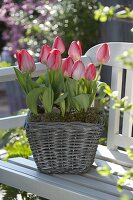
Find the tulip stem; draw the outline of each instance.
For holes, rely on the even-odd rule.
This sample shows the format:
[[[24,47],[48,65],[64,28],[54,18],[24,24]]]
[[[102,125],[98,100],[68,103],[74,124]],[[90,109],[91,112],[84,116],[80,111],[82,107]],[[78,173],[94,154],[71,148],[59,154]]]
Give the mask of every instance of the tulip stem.
[[[96,77],[96,81],[98,81],[98,79],[101,73],[102,67],[104,65],[100,64],[100,68],[99,69]]]

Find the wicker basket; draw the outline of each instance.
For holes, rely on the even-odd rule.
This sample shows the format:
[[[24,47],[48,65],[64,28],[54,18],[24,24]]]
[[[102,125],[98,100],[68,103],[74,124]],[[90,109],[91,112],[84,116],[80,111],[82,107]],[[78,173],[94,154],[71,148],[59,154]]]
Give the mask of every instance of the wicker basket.
[[[45,121],[37,122],[33,121],[29,122],[30,115],[29,114],[26,123],[26,131],[27,135],[33,155],[35,161],[39,170],[44,173],[67,173],[76,174],[85,173],[90,170],[92,164],[94,160],[100,136],[103,129],[103,123],[99,122],[99,117],[96,123],[88,123],[76,121],[74,122],[44,122]]]

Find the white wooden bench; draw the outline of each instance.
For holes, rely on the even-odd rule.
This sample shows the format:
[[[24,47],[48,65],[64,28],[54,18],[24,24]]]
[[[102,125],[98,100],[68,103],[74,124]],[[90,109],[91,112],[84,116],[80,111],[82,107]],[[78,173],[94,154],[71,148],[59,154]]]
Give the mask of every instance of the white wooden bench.
[[[109,114],[109,122],[107,143],[107,147],[100,145],[99,144],[94,164],[93,165],[91,171],[86,174],[82,175],[48,175],[38,172],[36,165],[32,157],[28,159],[20,158],[14,158],[9,160],[8,162],[0,161],[0,183],[3,183],[37,195],[51,200],[96,200],[117,200],[123,193],[130,196],[133,200],[133,181],[130,181],[125,184],[123,192],[119,193],[116,188],[116,183],[119,178],[119,173],[123,173],[133,167],[133,162],[128,158],[127,154],[123,151],[118,150],[118,147],[126,148],[133,144],[132,129],[132,125],[130,121],[132,113],[132,110],[129,114],[125,113],[123,118],[122,133],[123,134],[119,134],[119,128],[120,114],[119,110],[110,109]],[[112,69],[112,79],[111,84],[112,90],[116,90],[119,91],[119,97],[121,96],[122,82],[122,76],[124,67],[115,57],[122,54],[126,50],[133,47],[133,43],[127,43],[114,42],[109,43],[111,50],[111,58],[108,64],[109,66],[113,66]],[[19,126],[23,126],[25,119],[26,115],[21,115],[17,116],[13,116],[5,118],[0,118],[0,129],[14,128]],[[133,70],[128,69],[126,74],[125,93],[129,98],[129,102],[133,102]],[[11,66],[10,68],[0,69],[0,82],[10,81],[15,79],[14,69]],[[92,62],[96,63],[95,57],[95,53],[99,45],[98,45],[88,50],[86,54],[82,58],[84,63]],[[109,177],[104,177],[99,175],[96,170],[96,166],[101,166],[105,164],[111,168],[113,175]],[[37,62],[37,71],[33,74],[36,76],[44,71],[44,66]]]

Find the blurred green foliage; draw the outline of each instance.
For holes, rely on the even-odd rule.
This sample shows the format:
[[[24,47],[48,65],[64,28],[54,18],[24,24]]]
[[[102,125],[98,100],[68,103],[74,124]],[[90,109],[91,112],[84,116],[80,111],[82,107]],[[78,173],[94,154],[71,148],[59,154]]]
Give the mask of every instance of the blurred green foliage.
[[[10,67],[11,65],[11,64],[4,61],[3,61],[1,62],[0,63],[0,68]]]
[[[66,47],[67,50],[68,48],[68,44],[69,44],[74,40],[80,40],[83,48],[83,52],[85,52],[92,46],[96,44],[97,44],[99,37],[99,24],[94,18],[94,12],[98,7],[97,0],[81,0],[83,1],[77,0],[59,0],[58,3],[51,6],[47,6],[47,11],[48,9],[50,13],[50,17],[43,23],[39,23],[38,19],[34,17],[33,19],[29,17],[26,16],[25,13],[19,12],[21,13],[18,12],[16,16],[14,14],[14,17],[17,23],[21,22],[26,28],[27,26],[25,34],[20,40],[20,43],[25,43],[31,52],[36,58],[39,56],[40,48],[44,43],[48,43],[52,45],[53,40],[57,35],[61,36],[65,43]],[[66,54],[63,55],[66,56]]]
[[[131,23],[132,25],[133,21],[133,11],[131,7],[124,6],[119,4],[117,4],[114,6],[105,6],[100,3],[99,4],[97,11],[96,9],[94,13],[94,18],[96,21],[105,22],[109,20],[113,20],[112,19],[123,22],[127,23]],[[133,33],[133,28],[131,30]]]
[[[83,1],[77,0],[61,0],[58,6],[53,9],[54,12],[52,17],[50,21],[49,28],[50,37],[53,39],[56,35],[60,35],[63,39],[65,43],[68,50],[68,45],[71,41],[76,40],[80,40],[83,47],[83,52],[87,51],[89,48],[97,43],[99,38],[99,27],[98,23],[94,18],[94,11],[98,8],[98,4],[96,0],[81,0]]]

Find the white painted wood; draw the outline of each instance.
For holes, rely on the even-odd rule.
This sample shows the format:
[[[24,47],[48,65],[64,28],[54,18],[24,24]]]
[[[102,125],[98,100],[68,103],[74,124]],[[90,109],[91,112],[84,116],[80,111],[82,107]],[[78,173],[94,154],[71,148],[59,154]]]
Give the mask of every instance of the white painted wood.
[[[95,159],[95,161],[91,169],[88,173],[84,174],[83,174],[80,176],[87,177],[88,177],[92,179],[96,180],[116,186],[117,181],[123,173],[124,174],[127,170],[131,169],[124,166],[119,165],[108,161],[98,160],[100,159]],[[34,161],[33,156],[30,156],[29,159],[20,158],[13,158],[9,159],[9,162],[15,164],[19,166],[25,167],[30,169],[37,170],[37,167]],[[96,170],[96,167],[102,166],[104,165],[108,166],[111,170],[111,173],[114,174],[109,177],[104,177],[99,175]],[[131,182],[127,182],[124,184],[124,188],[128,190],[133,190],[133,181],[129,181]],[[75,175],[70,175],[74,178],[75,178]],[[64,177],[64,175],[61,175],[61,177]],[[54,176],[58,176],[56,175],[54,174]],[[66,174],[65,177],[67,176]]]
[[[129,148],[130,148],[131,145],[132,147],[133,143],[133,137],[123,136],[125,135],[116,134],[114,138],[114,145],[116,145],[120,147]]]
[[[115,138],[115,134],[118,134],[119,132],[119,128],[120,114],[120,110],[118,109],[112,109],[112,107],[114,103],[111,99],[110,104],[109,116],[108,125],[108,133],[107,144],[108,148],[113,150],[117,149],[117,145],[115,143],[114,145]],[[111,87],[112,91],[118,91],[118,98],[121,98],[122,79],[122,69],[120,68],[114,68],[113,66],[112,70]]]
[[[99,145],[97,150],[96,157],[98,159],[107,161],[118,164],[124,166],[129,167],[133,167],[133,161],[131,161],[128,157],[126,152],[119,150],[111,150],[106,147],[107,146]]]
[[[15,80],[16,76],[15,75],[14,67],[17,67],[15,66],[10,66],[12,67],[0,68],[0,82],[4,82],[8,81]],[[33,77],[37,77],[39,74],[44,73],[45,69],[46,71],[46,66],[40,63],[36,63],[36,70],[32,75]]]
[[[118,91],[119,93],[119,97],[121,98],[122,75],[122,68],[126,68],[126,67],[122,65],[122,62],[116,59],[116,57],[122,55],[124,51],[126,51],[133,47],[133,43],[115,42],[109,42],[110,50],[110,59],[108,63],[105,65],[112,66],[112,72],[111,89],[114,91]],[[116,150],[118,146],[118,143],[115,142],[115,135],[119,133],[119,126],[120,114],[119,110],[116,110],[110,109],[109,115],[108,132],[108,136],[107,145],[109,149]],[[127,70],[126,93],[129,97],[129,102],[133,101],[133,71],[131,70]],[[131,111],[129,115],[126,113],[124,114],[123,127],[123,131],[124,135],[132,136],[131,135],[132,124],[128,122],[131,120]],[[96,58],[96,52],[100,46],[102,44],[98,44],[87,51],[85,55],[91,58],[92,62],[96,64],[97,65],[98,64]],[[119,146],[121,147],[125,147],[129,146],[132,142],[129,143],[126,141],[123,143],[121,145],[119,141]],[[113,104],[113,103],[111,100],[110,105],[111,108]]]
[[[10,163],[6,163],[2,161],[0,161],[0,182],[13,186],[40,196],[43,197],[47,198],[51,200],[69,200],[67,199],[74,200],[80,199],[83,200],[107,200],[109,199],[114,200],[118,200],[118,197],[108,194],[105,195],[104,193],[87,187],[80,184],[75,183],[55,177],[52,175],[48,175],[40,173],[36,171],[19,166]]]
[[[122,65],[122,62],[117,60],[116,57],[122,55],[124,51],[128,51],[129,49],[133,48],[133,43],[121,42],[108,42],[108,43],[110,47],[110,61],[106,64],[109,66],[113,66],[117,68],[117,67],[126,68],[126,67]],[[91,59],[91,61],[97,65],[98,65],[96,58],[96,53],[101,44],[99,44],[89,49],[85,54],[87,56]]]
[[[90,176],[92,172],[91,171],[88,173],[84,175],[68,175],[70,174],[64,175],[59,175],[55,174],[52,176],[60,178],[62,180],[66,180],[70,182],[75,183],[80,185],[85,186],[88,188],[91,188],[105,193],[104,197],[106,197],[106,194],[109,194],[120,197],[120,193],[116,190],[116,180],[118,180],[118,176],[115,176],[110,177],[111,181],[111,183],[107,181],[106,181],[105,177],[99,177],[102,179],[98,179],[97,176],[98,175],[95,168],[95,174],[93,168],[93,177]],[[37,170],[36,164],[32,160],[28,160],[23,158],[13,158],[15,159],[10,159],[9,163],[10,162],[17,165],[35,170]],[[102,164],[100,160],[96,160],[96,161],[98,164],[98,166],[103,166],[101,165],[105,164],[111,168],[111,169],[115,170],[115,167],[117,171],[114,171],[118,173],[120,169],[121,167],[125,173],[125,171],[121,166],[107,162],[103,161]],[[129,192],[133,190],[133,180],[129,186],[129,184],[125,186],[124,185],[124,189],[123,193],[131,196],[132,194],[133,193]],[[113,178],[115,177],[115,179]],[[132,183],[132,187],[131,185]]]
[[[4,82],[11,81],[16,79],[16,76],[14,71],[14,67],[17,67],[18,69],[18,66],[10,66],[12,67],[0,68],[0,82]],[[39,62],[37,63],[36,64],[36,68],[35,72],[32,73],[32,77],[36,77],[40,75],[41,74],[43,74],[46,69],[46,66],[42,64]],[[85,56],[82,56],[82,60],[85,65],[87,65],[90,61],[90,60],[87,56],[83,55]]]
[[[10,117],[0,118],[0,130],[8,129],[13,128],[19,127],[23,127],[25,122],[26,114],[22,115],[12,116]]]
[[[120,194],[116,189],[116,181],[117,181],[119,177],[115,175],[113,175],[110,177],[103,177],[98,174],[96,170],[97,169],[92,168],[92,170],[88,173],[84,175],[68,175],[70,174],[64,175],[59,175],[55,174],[52,176],[60,178],[62,180],[66,180],[71,182],[74,183],[91,188],[105,193],[105,197],[107,193],[115,196],[120,196]],[[32,169],[36,171],[37,169],[35,162],[33,160],[29,160],[22,158],[14,158],[9,160],[9,162],[10,162],[17,165],[17,166],[21,166],[27,168]],[[95,161],[97,166],[102,166],[106,164],[111,170],[114,174],[120,174],[120,175],[125,172],[125,168],[122,167],[122,166],[112,163],[96,159]],[[131,196],[133,193],[129,192],[132,191],[133,191],[133,181],[131,181],[127,184],[125,184],[123,193]],[[127,167],[126,169],[128,170]]]
[[[131,137],[132,135],[132,124],[131,120],[133,119],[133,108],[132,110],[124,112],[123,121],[123,125],[122,134],[125,136]],[[128,97],[128,104],[133,104],[133,70],[127,70],[126,75],[126,80],[125,95],[126,96]]]

